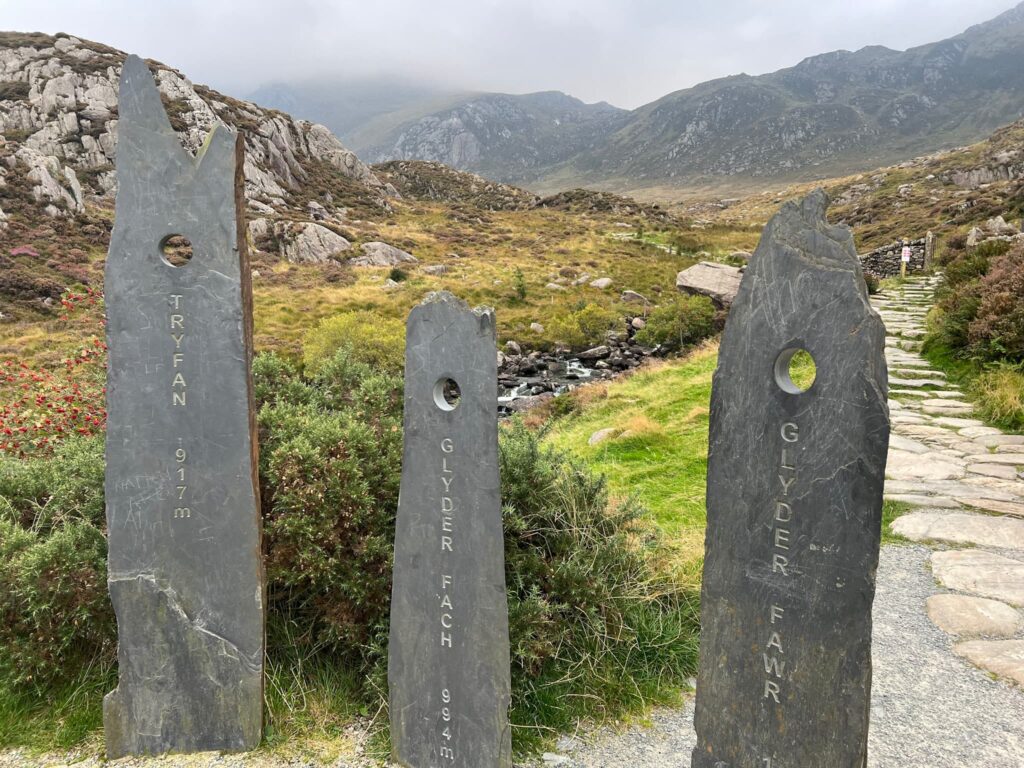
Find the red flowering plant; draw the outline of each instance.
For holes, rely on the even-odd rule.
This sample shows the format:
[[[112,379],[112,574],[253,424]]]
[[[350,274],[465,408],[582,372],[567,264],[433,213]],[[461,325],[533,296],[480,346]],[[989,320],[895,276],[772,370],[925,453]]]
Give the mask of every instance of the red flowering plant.
[[[102,293],[86,288],[83,292],[67,291],[62,296],[60,322],[82,340],[80,347],[57,366],[37,366],[23,360],[9,359],[0,364],[0,453],[21,457],[48,455],[62,438],[75,434],[92,435],[104,431],[106,420],[105,399],[106,345],[103,340],[104,326]]]

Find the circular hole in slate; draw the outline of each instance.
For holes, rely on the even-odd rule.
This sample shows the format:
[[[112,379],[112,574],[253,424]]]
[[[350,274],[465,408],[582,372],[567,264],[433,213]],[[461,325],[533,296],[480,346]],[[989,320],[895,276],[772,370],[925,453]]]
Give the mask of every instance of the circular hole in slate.
[[[175,267],[181,267],[188,263],[193,257],[193,250],[192,245],[189,239],[179,234],[172,234],[163,238],[160,243],[160,250],[164,261],[168,264]]]
[[[784,391],[791,394],[799,394],[808,390],[814,382],[816,377],[816,365],[814,359],[807,350],[797,347],[784,349],[776,359],[774,370],[775,379],[778,386]]]
[[[461,392],[458,383],[454,380],[448,377],[441,377],[434,386],[434,396],[435,404],[441,409],[447,411],[452,411],[458,406],[461,396]]]

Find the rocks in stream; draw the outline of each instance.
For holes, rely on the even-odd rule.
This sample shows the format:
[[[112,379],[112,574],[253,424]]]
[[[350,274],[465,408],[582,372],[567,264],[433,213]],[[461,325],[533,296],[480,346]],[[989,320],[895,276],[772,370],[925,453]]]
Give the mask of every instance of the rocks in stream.
[[[588,381],[609,379],[618,374],[637,367],[647,358],[658,353],[658,349],[643,347],[633,340],[632,318],[626,318],[624,332],[609,331],[603,344],[575,354],[561,347],[551,351],[525,351],[518,342],[508,340],[498,358],[499,410],[504,415],[529,409],[558,394]]]

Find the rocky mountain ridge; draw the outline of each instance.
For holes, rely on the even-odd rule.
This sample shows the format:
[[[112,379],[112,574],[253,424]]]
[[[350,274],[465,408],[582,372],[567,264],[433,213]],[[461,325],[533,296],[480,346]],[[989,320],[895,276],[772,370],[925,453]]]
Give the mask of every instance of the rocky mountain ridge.
[[[532,106],[537,96],[478,95],[390,130],[366,155],[376,161],[413,158],[438,161],[494,179],[546,191],[579,184],[611,189],[709,184],[721,179],[818,178],[881,166],[926,152],[979,139],[1024,115],[1024,8],[1024,4],[947,40],[899,51],[873,45],[856,51],[837,51],[811,57],[790,68],[762,76],[736,75],[678,91],[630,112],[579,105],[570,120]],[[569,96],[546,94],[547,101],[567,105]]]

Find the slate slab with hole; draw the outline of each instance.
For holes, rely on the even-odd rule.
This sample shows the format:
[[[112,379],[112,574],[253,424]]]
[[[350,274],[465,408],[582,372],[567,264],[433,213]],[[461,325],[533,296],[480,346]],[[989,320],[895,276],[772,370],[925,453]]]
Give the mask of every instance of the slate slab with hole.
[[[472,310],[449,293],[437,293],[413,310],[407,323],[403,463],[396,531],[388,670],[393,758],[402,766],[421,768],[443,765],[455,768],[510,768],[510,656],[498,458],[495,323],[493,310]]]
[[[118,687],[103,701],[107,756],[174,751],[241,750],[257,747],[262,737],[264,638],[264,588],[250,369],[251,321],[250,273],[242,230],[242,138],[217,125],[198,160],[186,153],[172,130],[148,68],[133,55],[125,61],[120,85],[115,223],[106,268],[108,371],[105,499],[109,535],[108,584],[118,623]]]
[[[695,720],[699,740],[692,754],[693,767],[862,768],[866,758],[871,675],[871,612],[879,550],[883,480],[889,432],[883,324],[870,306],[850,230],[825,223],[826,195],[819,190],[799,202],[787,203],[769,223],[745,274],[724,333],[712,390],[707,497],[708,523],[702,592],[702,629]],[[816,362],[816,379],[804,393],[794,384],[787,369],[793,351],[806,349]]]

